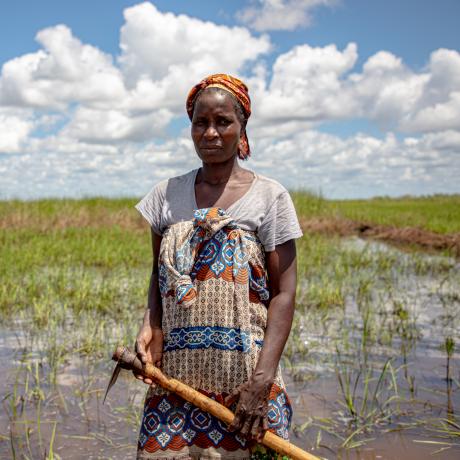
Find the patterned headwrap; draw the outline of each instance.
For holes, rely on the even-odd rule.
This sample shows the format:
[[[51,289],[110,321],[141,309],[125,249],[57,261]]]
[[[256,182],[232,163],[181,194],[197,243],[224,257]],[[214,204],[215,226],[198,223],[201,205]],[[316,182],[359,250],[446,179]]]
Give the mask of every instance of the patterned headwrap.
[[[226,74],[214,74],[205,78],[191,89],[188,95],[186,103],[186,110],[191,121],[193,117],[194,107],[197,95],[203,90],[209,87],[217,87],[227,91],[233,95],[241,105],[246,120],[248,119],[251,113],[251,103],[246,84],[237,78]],[[238,155],[240,159],[247,159],[250,155],[250,149],[246,131],[243,132],[238,148]]]

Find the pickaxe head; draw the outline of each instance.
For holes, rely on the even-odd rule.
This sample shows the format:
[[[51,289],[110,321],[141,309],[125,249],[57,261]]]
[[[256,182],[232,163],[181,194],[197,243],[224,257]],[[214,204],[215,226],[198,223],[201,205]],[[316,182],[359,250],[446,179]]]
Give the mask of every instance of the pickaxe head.
[[[112,357],[113,360],[117,362],[108,385],[104,396],[103,403],[104,404],[109,391],[115,383],[119,375],[121,369],[132,370],[141,368],[142,370],[142,365],[138,359],[135,353],[134,353],[126,347],[118,346],[115,352]]]

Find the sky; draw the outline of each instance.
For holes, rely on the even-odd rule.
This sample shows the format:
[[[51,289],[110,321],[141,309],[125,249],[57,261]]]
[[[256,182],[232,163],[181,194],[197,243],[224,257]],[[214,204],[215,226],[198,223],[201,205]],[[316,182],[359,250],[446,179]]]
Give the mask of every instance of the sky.
[[[185,100],[190,87],[211,73],[229,73],[243,79],[249,87],[253,111],[247,129],[253,156],[242,166],[275,179],[291,190],[306,189],[331,198],[359,198],[460,192],[460,36],[457,23],[460,11],[459,0],[419,1],[318,0],[174,1],[81,0],[77,2],[17,0],[0,4],[0,199],[37,199],[46,197],[143,196],[159,181],[200,166],[190,136],[190,124],[185,112]]]

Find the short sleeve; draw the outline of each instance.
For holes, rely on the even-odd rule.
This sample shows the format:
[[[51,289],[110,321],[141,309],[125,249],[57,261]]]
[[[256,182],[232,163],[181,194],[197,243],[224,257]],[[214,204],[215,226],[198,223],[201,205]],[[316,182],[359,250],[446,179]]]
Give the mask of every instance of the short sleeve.
[[[303,234],[299,224],[295,208],[291,198],[287,191],[283,191],[275,200],[267,212],[258,229],[258,236],[266,251],[269,252],[275,250],[276,246],[284,243],[292,239],[300,238]]]
[[[162,234],[162,230],[161,219],[163,206],[165,198],[165,190],[164,183],[162,182],[154,186],[150,192],[135,205],[135,207],[148,222],[155,233],[161,236]]]

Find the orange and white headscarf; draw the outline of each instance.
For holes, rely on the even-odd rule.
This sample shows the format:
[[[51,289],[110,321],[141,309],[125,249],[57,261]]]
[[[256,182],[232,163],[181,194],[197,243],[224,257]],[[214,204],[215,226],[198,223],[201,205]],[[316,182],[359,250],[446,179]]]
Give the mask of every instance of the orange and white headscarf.
[[[186,109],[190,120],[192,120],[196,98],[199,92],[209,87],[218,87],[229,92],[235,97],[242,107],[245,118],[248,119],[251,113],[251,103],[246,84],[237,78],[226,74],[214,74],[205,78],[193,87],[189,93],[186,102]],[[247,159],[250,155],[250,148],[246,132],[245,130],[241,137],[238,148],[238,155],[240,159]]]

